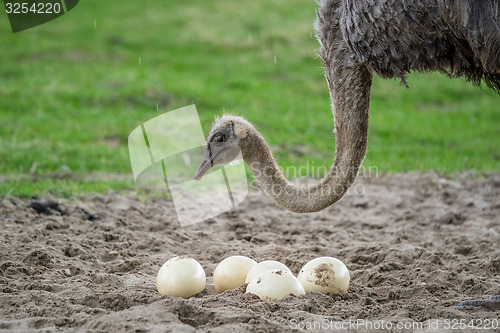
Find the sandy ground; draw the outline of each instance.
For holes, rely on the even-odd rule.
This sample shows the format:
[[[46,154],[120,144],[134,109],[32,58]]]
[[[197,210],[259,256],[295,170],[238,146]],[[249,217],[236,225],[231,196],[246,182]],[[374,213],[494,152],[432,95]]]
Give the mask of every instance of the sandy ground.
[[[32,201],[16,199],[0,200],[0,331],[191,332],[284,332],[296,329],[373,332],[388,331],[399,332],[400,325],[407,325],[408,331],[454,331],[467,323],[466,331],[474,331],[472,326],[492,332],[498,327],[499,312],[482,307],[457,308],[452,306],[461,300],[490,297],[500,293],[500,173],[474,178],[462,174],[451,181],[434,174],[384,175],[357,181],[366,194],[347,196],[339,203],[319,213],[300,215],[279,209],[266,197],[253,193],[234,210],[205,222],[180,228],[172,202],[161,198],[141,200],[133,195],[111,195],[95,197],[80,201],[54,198],[59,203],[50,208],[38,206]],[[282,261],[296,273],[308,260],[321,256],[334,256],[345,262],[351,273],[351,285],[348,294],[338,295],[312,293],[300,298],[290,296],[278,302],[262,301],[253,295],[244,293],[245,287],[219,294],[215,293],[211,277],[216,264],[230,255],[246,255],[258,261],[269,259]],[[157,270],[166,260],[177,255],[187,255],[200,261],[208,276],[207,290],[189,299],[163,297],[156,292],[155,281]]]

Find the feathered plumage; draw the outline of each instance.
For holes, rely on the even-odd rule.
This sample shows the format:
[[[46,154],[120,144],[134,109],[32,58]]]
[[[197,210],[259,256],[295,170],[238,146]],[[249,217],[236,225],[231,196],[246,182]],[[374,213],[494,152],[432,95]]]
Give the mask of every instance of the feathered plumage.
[[[439,71],[455,77],[463,76],[477,86],[482,82],[500,94],[500,0],[422,0],[418,1],[402,0],[323,0],[318,12],[317,29],[318,38],[322,46],[320,53],[323,60],[330,58],[329,51],[332,46],[339,43],[335,30],[339,30],[343,39],[352,54],[373,73],[385,78],[400,78],[405,85],[405,76],[412,71]]]

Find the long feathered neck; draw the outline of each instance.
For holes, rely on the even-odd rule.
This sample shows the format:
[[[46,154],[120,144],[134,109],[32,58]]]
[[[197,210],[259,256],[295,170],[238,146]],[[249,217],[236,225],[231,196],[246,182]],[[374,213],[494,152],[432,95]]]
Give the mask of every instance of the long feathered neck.
[[[264,192],[275,200],[276,204],[288,210],[299,213],[303,213],[319,211],[333,204],[343,196],[355,180],[359,169],[366,154],[369,100],[371,81],[371,76],[366,69],[359,67],[339,67],[335,62],[326,66],[326,77],[331,90],[332,105],[335,122],[336,151],[334,162],[327,175],[316,184],[308,186],[297,186],[286,179],[274,160],[270,148],[264,139],[253,127],[248,130],[248,142],[242,150],[243,156]]]
[[[335,156],[333,164],[327,175],[316,184],[307,186],[298,186],[288,181],[278,167],[267,144],[262,136],[253,127],[248,130],[247,144],[242,150],[243,156],[264,192],[275,200],[277,205],[294,212],[302,213],[319,211],[333,204],[343,196],[355,180],[366,153],[368,124],[368,114],[372,76],[364,66],[357,63],[342,40],[334,13],[334,8],[328,8],[328,4],[333,7],[334,2],[324,2],[318,13],[317,32],[321,46],[320,55],[325,65],[325,75],[330,91],[334,119],[336,146]]]

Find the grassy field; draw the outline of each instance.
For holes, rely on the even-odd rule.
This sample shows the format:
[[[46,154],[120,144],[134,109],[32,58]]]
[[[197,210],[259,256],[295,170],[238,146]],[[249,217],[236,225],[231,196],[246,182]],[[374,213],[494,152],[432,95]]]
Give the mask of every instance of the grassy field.
[[[109,1],[85,0],[64,16],[36,28],[13,34],[2,6],[0,16],[1,59],[0,68],[0,195],[38,196],[50,192],[61,196],[133,187],[133,181],[127,147],[127,135],[141,123],[164,112],[195,103],[200,114],[204,130],[208,132],[213,117],[225,111],[244,116],[255,124],[272,146],[280,166],[303,165],[312,160],[316,166],[328,166],[332,163],[334,147],[330,103],[320,61],[316,56],[317,42],[314,38],[315,1],[294,0],[213,1]],[[474,87],[459,79],[451,80],[441,75],[412,74],[409,78],[410,89],[402,88],[397,81],[375,79],[372,94],[368,155],[363,165],[375,167],[381,172],[393,172],[437,170],[447,173],[465,170],[500,170],[500,98],[491,91]]]

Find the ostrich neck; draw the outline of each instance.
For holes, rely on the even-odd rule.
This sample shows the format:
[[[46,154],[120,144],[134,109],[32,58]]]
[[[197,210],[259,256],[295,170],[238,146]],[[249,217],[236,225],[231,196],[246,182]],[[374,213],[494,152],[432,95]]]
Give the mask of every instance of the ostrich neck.
[[[315,184],[307,186],[298,186],[287,180],[277,165],[267,144],[262,136],[253,128],[249,134],[249,141],[246,148],[242,150],[243,156],[264,192],[275,200],[277,205],[294,212],[303,213],[319,211],[331,205],[337,201],[344,195],[355,180],[366,153],[367,144],[368,114],[372,76],[364,66],[355,63],[348,52],[337,49],[333,57],[328,56],[325,62],[325,76],[329,85],[334,121],[336,146],[334,162],[328,173],[322,180]]]

